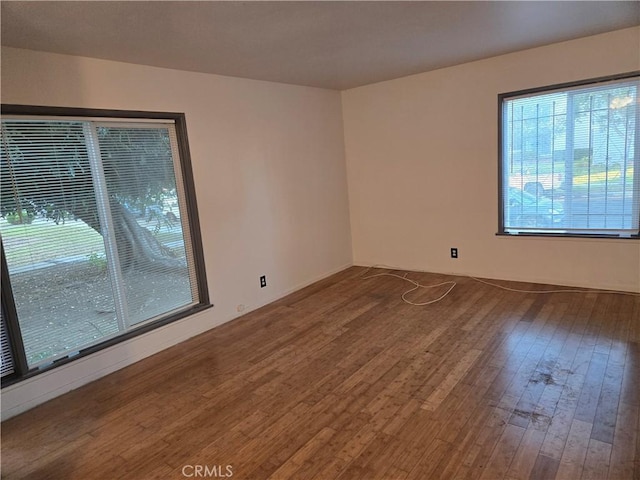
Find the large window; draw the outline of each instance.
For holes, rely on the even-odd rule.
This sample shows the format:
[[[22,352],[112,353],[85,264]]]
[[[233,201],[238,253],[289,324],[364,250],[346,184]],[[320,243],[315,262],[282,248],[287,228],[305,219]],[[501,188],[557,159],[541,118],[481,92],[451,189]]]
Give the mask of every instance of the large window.
[[[639,78],[637,72],[614,77],[527,91],[499,95],[500,117],[500,213],[499,234],[587,235],[592,236],[637,237],[639,232],[640,195],[639,100]]]
[[[47,368],[54,362],[90,352],[207,307],[208,300],[184,121],[181,114],[152,114],[96,111],[84,112],[55,109],[37,109],[38,115],[24,113],[34,110],[17,106],[3,106],[1,134],[1,209],[0,228],[8,285],[3,284],[2,347],[2,373],[19,377]]]

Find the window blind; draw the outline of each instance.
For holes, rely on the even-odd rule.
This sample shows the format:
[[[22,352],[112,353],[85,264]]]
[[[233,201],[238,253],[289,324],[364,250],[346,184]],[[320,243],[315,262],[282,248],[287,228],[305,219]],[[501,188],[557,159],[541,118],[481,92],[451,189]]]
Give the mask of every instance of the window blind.
[[[12,353],[5,319],[4,312],[0,309],[0,324],[1,322],[0,337],[1,350],[0,361],[0,376],[3,377],[12,374],[14,371],[14,366]]]
[[[50,362],[57,357],[71,355],[85,348],[128,331],[144,323],[190,307],[200,302],[175,127],[172,123],[135,121],[41,120],[2,118],[2,218],[0,226],[27,361],[30,367]]]
[[[637,77],[521,95],[505,96],[502,101],[502,158],[501,163],[502,181],[502,230],[507,233],[552,233],[633,236],[639,234],[640,192],[640,151],[638,145],[638,95],[639,83]]]

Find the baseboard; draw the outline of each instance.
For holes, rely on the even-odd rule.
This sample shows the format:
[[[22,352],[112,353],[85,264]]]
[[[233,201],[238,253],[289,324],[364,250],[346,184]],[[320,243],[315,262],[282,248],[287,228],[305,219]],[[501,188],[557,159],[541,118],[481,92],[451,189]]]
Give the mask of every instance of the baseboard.
[[[350,262],[313,278],[300,283],[293,287],[280,294],[270,297],[263,303],[261,305],[251,309],[250,311],[257,309],[276,301],[284,297],[302,289],[312,284],[329,277],[344,270],[354,265]]]
[[[372,267],[387,268],[404,271],[408,271],[430,273],[445,275],[468,277],[476,277],[491,280],[553,285],[564,287],[573,287],[597,290],[601,290],[622,291],[632,293],[640,293],[640,283],[637,287],[627,285],[604,283],[597,285],[590,284],[585,282],[578,282],[564,279],[552,278],[547,278],[532,276],[517,276],[512,275],[506,276],[494,275],[486,273],[470,272],[462,271],[464,272],[440,271],[436,269],[428,270],[408,266],[381,264],[372,262],[370,263],[358,261],[352,265],[362,267]]]

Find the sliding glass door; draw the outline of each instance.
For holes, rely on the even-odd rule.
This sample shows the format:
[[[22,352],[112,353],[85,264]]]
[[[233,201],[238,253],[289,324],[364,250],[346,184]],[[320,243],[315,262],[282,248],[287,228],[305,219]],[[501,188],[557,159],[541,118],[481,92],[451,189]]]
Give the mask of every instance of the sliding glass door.
[[[61,357],[72,356],[85,348],[122,334],[148,322],[192,307],[200,302],[175,127],[171,122],[79,119],[78,120],[2,118],[2,215],[0,228],[19,328],[29,369],[47,364]]]

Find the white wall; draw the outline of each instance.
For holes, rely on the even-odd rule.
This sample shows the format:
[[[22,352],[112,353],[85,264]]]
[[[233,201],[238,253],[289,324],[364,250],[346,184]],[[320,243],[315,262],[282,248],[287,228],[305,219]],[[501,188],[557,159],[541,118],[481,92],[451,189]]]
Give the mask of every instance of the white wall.
[[[505,92],[640,70],[640,28],[631,28],[610,33],[542,47],[349,90],[342,93],[354,259],[355,264],[385,264],[410,269],[557,284],[640,291],[640,241],[622,240],[512,237],[497,237],[498,210],[497,187],[497,94]],[[450,247],[459,247],[459,260],[450,259]]]
[[[303,286],[351,265],[351,245],[340,93],[334,91],[173,70],[2,47],[2,103],[133,110],[184,112],[186,116],[200,218],[209,288],[214,308],[118,345],[50,372],[2,390],[2,417],[7,418],[46,400],[238,316],[237,306],[241,304],[252,310]],[[258,281],[261,274],[267,274],[268,286],[260,290]]]

